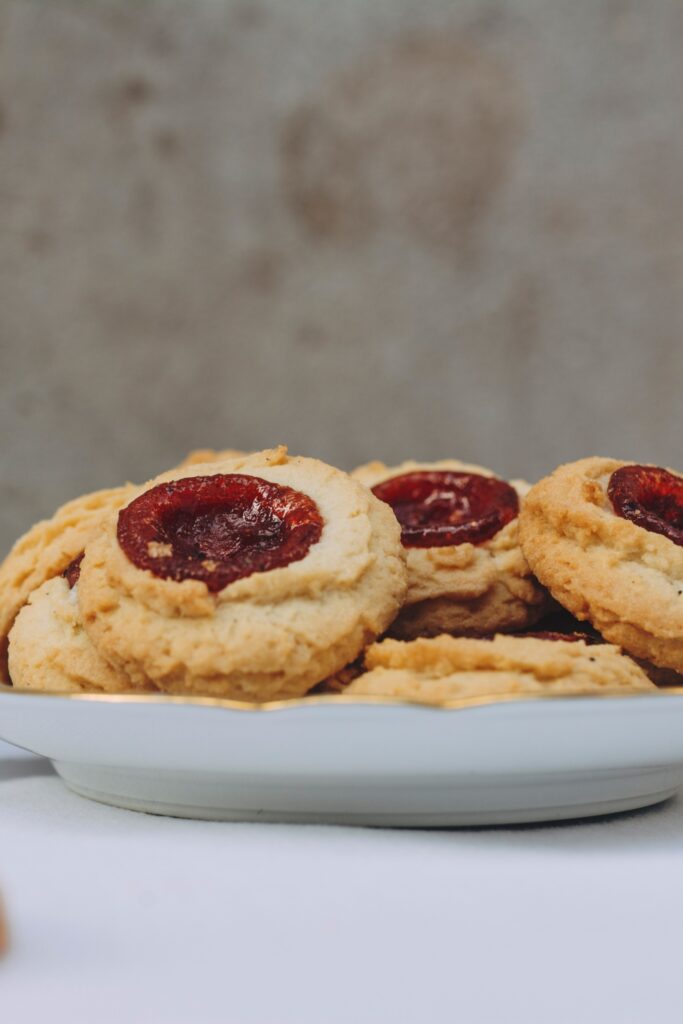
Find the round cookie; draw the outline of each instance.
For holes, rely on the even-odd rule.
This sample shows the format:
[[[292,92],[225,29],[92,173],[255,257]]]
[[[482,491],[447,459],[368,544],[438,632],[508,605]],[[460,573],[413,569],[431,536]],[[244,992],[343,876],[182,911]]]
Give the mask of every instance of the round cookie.
[[[310,458],[290,458],[284,448],[167,472],[140,489],[120,514],[111,515],[97,538],[87,547],[77,593],[85,627],[99,653],[138,686],[153,685],[168,693],[201,694],[257,701],[297,697],[356,658],[365,645],[385,630],[398,611],[406,591],[406,573],[398,525],[390,509],[345,473]]]
[[[345,689],[345,694],[381,696],[432,703],[491,695],[564,695],[653,692],[657,689],[641,669],[615,646],[604,644],[593,645],[579,639],[568,640],[496,635],[491,640],[445,636],[407,642],[385,640],[370,647],[365,656],[366,672],[355,679]]]
[[[60,507],[50,519],[38,522],[15,543],[0,567],[0,680],[9,681],[7,669],[7,637],[16,617],[31,593],[46,581],[62,573],[67,566],[82,553],[88,540],[97,533],[107,516],[119,508],[131,497],[135,490],[131,484],[117,488],[98,491],[75,499]]]
[[[60,693],[101,692],[122,692],[133,688],[126,677],[103,660],[92,645],[84,630],[77,602],[77,585],[71,588],[66,578],[61,575],[49,580],[32,593],[18,615],[9,636],[9,670],[14,687],[18,689]]]
[[[675,499],[664,500],[655,487],[649,499],[645,487],[645,504],[631,494],[621,507],[636,520],[618,515],[608,492],[614,473],[616,482],[640,472],[634,464],[601,457],[592,457],[561,466],[531,489],[520,513],[520,534],[524,552],[533,571],[551,592],[554,598],[580,620],[588,620],[607,640],[620,645],[632,655],[662,668],[683,672],[683,547],[665,534],[639,524],[662,511],[661,528],[668,528],[666,517],[683,519]],[[645,481],[649,474],[669,477],[670,471],[643,466]],[[672,488],[683,493],[683,477],[671,475]]]
[[[405,639],[449,633],[477,636],[502,631],[517,631],[533,624],[544,614],[548,606],[548,595],[534,578],[522,553],[518,538],[517,507],[529,486],[521,481],[513,481],[510,485],[498,480],[490,470],[454,460],[426,463],[408,461],[392,468],[376,461],[357,468],[351,475],[380,495],[387,482],[414,474],[474,474],[478,480],[493,481],[503,499],[510,504],[493,534],[479,539],[456,538],[457,543],[443,543],[443,538],[431,546],[414,546],[403,532],[408,569],[408,591],[405,604],[391,628],[391,635]],[[496,500],[495,491],[488,500]]]

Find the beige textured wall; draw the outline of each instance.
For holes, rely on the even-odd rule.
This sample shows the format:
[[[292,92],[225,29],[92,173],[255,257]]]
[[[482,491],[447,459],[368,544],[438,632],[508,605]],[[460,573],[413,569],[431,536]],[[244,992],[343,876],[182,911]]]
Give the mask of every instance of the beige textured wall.
[[[144,479],[194,445],[264,446],[279,441],[347,466],[361,460],[455,455],[533,478],[562,460],[597,451],[683,466],[681,384],[683,308],[683,5],[677,0],[499,0],[344,0],[48,0],[0,0],[0,541],[3,548],[30,522],[73,494],[125,478]]]

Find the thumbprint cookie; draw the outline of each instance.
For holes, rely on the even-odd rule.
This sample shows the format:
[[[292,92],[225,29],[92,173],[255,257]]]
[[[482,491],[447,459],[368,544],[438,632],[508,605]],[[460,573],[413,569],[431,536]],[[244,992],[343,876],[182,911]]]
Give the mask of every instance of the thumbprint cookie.
[[[523,551],[534,572],[559,603],[579,619],[589,621],[608,641],[621,645],[629,654],[662,668],[683,672],[683,477],[666,468],[629,463],[602,457],[591,457],[561,466],[530,490],[519,519]]]
[[[152,686],[169,693],[212,695],[244,700],[262,701],[300,696],[323,679],[340,670],[391,623],[403,602],[407,583],[399,526],[389,507],[347,474],[314,459],[289,456],[285,447],[170,471],[138,489],[125,506],[111,516],[87,547],[80,571],[78,600],[84,626],[98,653],[136,687]]]
[[[521,482],[509,483],[495,476],[490,470],[452,460],[429,463],[407,462],[391,468],[377,461],[355,469],[352,475],[371,489],[373,494],[392,508],[400,525],[408,569],[408,591],[404,607],[391,629],[392,636],[405,639],[447,633],[477,635],[520,630],[537,622],[549,605],[546,591],[535,580],[521,550],[518,537],[518,512],[527,486]]]

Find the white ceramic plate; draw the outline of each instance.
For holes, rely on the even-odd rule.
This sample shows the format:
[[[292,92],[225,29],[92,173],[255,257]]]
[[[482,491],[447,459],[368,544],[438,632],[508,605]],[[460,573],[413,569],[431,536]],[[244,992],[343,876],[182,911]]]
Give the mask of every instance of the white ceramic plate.
[[[382,699],[329,696],[258,706],[224,701],[147,696],[43,695],[0,687],[0,738],[50,758],[66,785],[84,796],[126,808],[170,815],[227,820],[303,821],[402,826],[479,825],[575,818],[642,807],[667,799],[683,784],[683,692],[676,690],[645,696],[523,699],[477,699],[437,708]]]

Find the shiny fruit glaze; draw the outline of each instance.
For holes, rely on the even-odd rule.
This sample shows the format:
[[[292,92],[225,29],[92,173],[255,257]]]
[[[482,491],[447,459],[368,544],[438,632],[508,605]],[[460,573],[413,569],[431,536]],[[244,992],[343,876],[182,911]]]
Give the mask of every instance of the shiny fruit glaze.
[[[607,493],[616,514],[651,532],[663,535],[677,545],[683,545],[683,479],[660,467],[637,465],[625,465],[611,474]]]
[[[517,493],[511,485],[497,478],[464,472],[431,470],[410,472],[382,482],[373,487],[373,494],[391,506],[402,528],[402,541],[405,547],[426,547],[449,546],[467,543],[477,544],[490,539],[518,515],[519,501]]]
[[[304,557],[322,534],[323,520],[314,501],[300,491],[253,476],[238,474],[218,474],[210,476],[191,477],[160,484],[143,493],[119,513],[117,535],[120,546],[133,564],[161,578],[178,582],[189,579],[203,581],[211,592],[218,592],[230,583],[255,573],[283,567]]]

